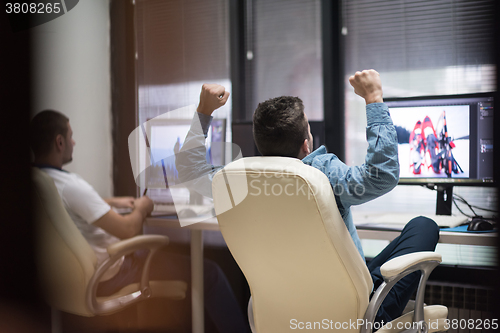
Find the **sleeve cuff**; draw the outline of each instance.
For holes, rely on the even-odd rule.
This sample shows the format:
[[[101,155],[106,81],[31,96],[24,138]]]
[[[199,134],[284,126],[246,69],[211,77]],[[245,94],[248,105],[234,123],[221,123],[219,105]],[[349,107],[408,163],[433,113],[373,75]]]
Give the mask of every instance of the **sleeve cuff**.
[[[208,131],[210,127],[213,117],[208,115],[207,115],[197,112],[197,114],[199,118],[201,127],[203,131],[204,136],[207,137]]]
[[[367,122],[367,127],[375,124],[388,124],[392,125],[393,123],[387,105],[384,103],[371,103],[366,106]]]

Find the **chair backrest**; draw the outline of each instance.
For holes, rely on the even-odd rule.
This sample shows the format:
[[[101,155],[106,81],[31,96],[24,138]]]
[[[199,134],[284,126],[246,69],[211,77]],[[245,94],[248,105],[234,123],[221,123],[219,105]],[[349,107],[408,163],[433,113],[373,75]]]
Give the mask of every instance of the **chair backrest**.
[[[94,273],[97,262],[96,254],[84,238],[64,208],[63,203],[52,179],[49,175],[37,168],[32,168],[32,176],[34,187],[35,218],[37,230],[37,263],[41,290],[49,305],[59,310],[84,316],[93,316],[86,304],[86,292],[87,286]]]
[[[253,157],[238,160],[228,165],[214,176],[212,187],[215,208],[221,232],[231,252],[244,274],[249,284],[253,300],[253,311],[255,327],[258,333],[291,331],[310,322],[317,329],[336,323],[348,323],[364,317],[372,286],[372,279],[364,262],[354,244],[338,210],[333,192],[328,179],[321,171],[302,163],[299,159],[280,157]],[[360,331],[350,327],[345,331]]]

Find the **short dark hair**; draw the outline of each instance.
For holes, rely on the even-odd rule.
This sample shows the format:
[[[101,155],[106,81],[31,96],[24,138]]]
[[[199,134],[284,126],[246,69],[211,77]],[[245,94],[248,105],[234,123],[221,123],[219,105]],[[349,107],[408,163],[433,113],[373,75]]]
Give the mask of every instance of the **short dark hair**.
[[[60,134],[64,137],[67,135],[69,118],[59,112],[52,110],[45,110],[35,115],[31,121],[30,126],[30,144],[35,157],[44,156],[50,153],[55,138]]]
[[[260,153],[264,156],[274,156],[297,157],[304,140],[308,138],[308,125],[304,115],[304,108],[302,100],[298,97],[284,96],[273,98],[259,104],[254,113],[253,118],[253,134],[256,145]]]

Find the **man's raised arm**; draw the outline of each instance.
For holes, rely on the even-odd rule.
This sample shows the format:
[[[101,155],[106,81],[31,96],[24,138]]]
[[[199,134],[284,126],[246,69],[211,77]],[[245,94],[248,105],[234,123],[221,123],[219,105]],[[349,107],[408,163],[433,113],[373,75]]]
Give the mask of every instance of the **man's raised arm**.
[[[376,70],[365,70],[350,77],[349,81],[357,95],[365,99],[366,105],[367,124],[366,133],[368,145],[365,161],[361,166],[347,166],[332,154],[326,154],[322,157],[315,158],[314,153],[304,158],[304,162],[325,171],[330,180],[334,192],[344,207],[360,204],[376,198],[390,191],[397,185],[399,178],[399,170],[397,136],[387,106],[383,101],[381,78]]]
[[[368,145],[365,161],[361,166],[357,166],[350,168],[346,176],[346,179],[362,186],[355,185],[362,191],[348,197],[345,201],[348,205],[360,204],[366,202],[382,195],[390,191],[397,185],[399,178],[399,169],[397,137],[387,106],[383,102],[383,98],[382,85],[379,73],[374,70],[365,70],[361,72],[357,72],[349,78],[349,82],[353,87],[356,94],[365,99],[366,105],[367,124],[366,133]],[[351,183],[347,187],[353,188]]]
[[[176,166],[179,176],[179,180],[183,183],[191,183],[188,187],[208,197],[212,197],[211,188],[211,180],[213,176],[223,166],[215,166],[207,163],[205,142],[212,119],[212,115],[215,110],[226,104],[230,94],[223,86],[216,84],[203,84],[200,96],[200,102],[188,133],[181,149],[176,155]]]

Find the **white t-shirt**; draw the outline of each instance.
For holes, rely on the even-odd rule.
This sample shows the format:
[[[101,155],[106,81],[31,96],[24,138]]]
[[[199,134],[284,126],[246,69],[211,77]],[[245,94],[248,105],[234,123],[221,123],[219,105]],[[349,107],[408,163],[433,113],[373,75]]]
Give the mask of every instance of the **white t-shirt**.
[[[97,264],[99,265],[109,257],[107,250],[108,246],[119,241],[119,239],[111,235],[101,228],[95,226],[91,224],[107,213],[111,208],[98,194],[91,185],[76,174],[52,168],[41,168],[52,177],[62,199],[64,206],[77,227],[94,251],[97,258]],[[123,258],[112,265],[104,275],[101,281],[107,280],[114,276],[118,272],[123,260]]]

